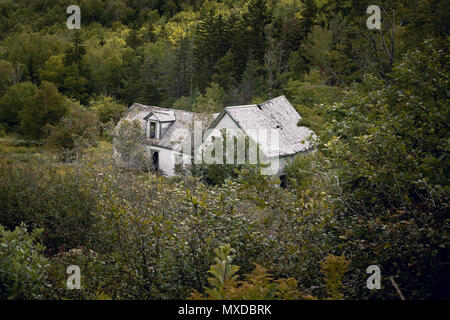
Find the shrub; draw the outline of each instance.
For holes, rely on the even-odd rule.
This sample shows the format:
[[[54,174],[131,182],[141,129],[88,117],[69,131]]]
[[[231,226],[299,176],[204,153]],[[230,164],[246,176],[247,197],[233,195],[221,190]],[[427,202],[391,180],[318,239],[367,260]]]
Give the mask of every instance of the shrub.
[[[85,247],[77,247],[57,254],[50,258],[51,266],[48,271],[48,276],[50,287],[45,291],[45,299],[79,299],[86,300],[111,299],[108,295],[104,293],[103,288],[107,285],[114,286],[110,283],[111,279],[106,272],[105,262],[101,260],[101,256],[92,250]],[[66,270],[69,265],[77,265],[80,269],[80,282],[81,288],[78,290],[67,290],[67,275]]]
[[[139,169],[146,171],[151,171],[153,167],[149,159],[151,159],[150,155],[144,144],[145,134],[139,121],[135,120],[131,122],[125,120],[120,123],[114,135],[114,146],[117,153],[117,159],[119,164],[125,167]]]
[[[92,113],[76,102],[72,102],[68,114],[61,119],[57,126],[48,125],[47,129],[49,133],[45,141],[46,145],[57,151],[62,160],[69,161],[79,158],[85,148],[97,145],[98,139],[97,118],[95,114]]]
[[[329,295],[331,299],[335,300],[339,300],[343,299],[343,295],[340,291],[342,286],[343,279],[343,275],[347,272],[350,262],[346,260],[345,256],[335,256],[332,254],[330,254],[320,264],[322,268],[322,272],[325,276],[326,288]]]
[[[212,276],[208,278],[209,287],[205,287],[203,295],[194,289],[189,298],[195,300],[211,299],[216,300],[268,300],[279,299],[284,300],[313,299],[317,298],[299,291],[298,281],[294,278],[280,279],[274,280],[271,274],[267,272],[267,269],[257,264],[252,272],[245,276],[245,281],[238,281],[238,266],[232,264],[233,258],[231,254],[233,250],[229,245],[225,245],[215,250],[216,257],[214,259],[216,263],[212,265],[209,272]],[[337,257],[333,255],[329,255],[321,264],[327,291],[331,299],[342,299],[343,297],[339,290],[342,285],[343,275],[347,270],[349,263],[344,256]]]
[[[17,129],[20,125],[19,112],[24,108],[26,101],[29,97],[33,96],[37,90],[36,86],[30,82],[23,82],[9,87],[4,96],[0,100],[0,122],[2,122],[6,125],[8,129],[12,131]]]
[[[22,224],[13,231],[7,231],[4,227],[0,225],[0,299],[38,299],[42,298],[46,288],[47,271],[50,266],[49,261],[43,254],[46,248],[36,241],[43,230],[37,229],[30,233],[27,232],[26,225]]]
[[[213,276],[208,278],[209,288],[205,288],[205,295],[200,294],[197,290],[193,290],[190,299],[195,300],[211,299],[216,300],[271,300],[275,299],[290,300],[288,299],[296,300],[302,298],[313,298],[309,296],[303,296],[298,290],[297,281],[293,278],[273,280],[273,279],[266,269],[257,264],[251,274],[246,275],[246,281],[237,281],[238,277],[237,273],[240,267],[232,264],[233,256],[231,255],[232,249],[229,245],[225,245],[215,250],[216,257],[214,259],[217,263],[212,265],[208,272]]]
[[[31,96],[26,99],[23,108],[19,111],[20,127],[23,134],[36,139],[42,138],[44,134],[44,128],[47,124],[52,125],[56,125],[67,112],[68,106],[66,98],[61,94],[58,91],[54,84],[49,82],[43,81],[39,89]]]
[[[91,214],[95,209],[96,204],[92,194],[87,191],[89,184],[88,175],[77,170],[52,167],[45,163],[35,164],[31,163],[23,165],[13,164],[0,164],[0,208],[0,223],[9,229],[13,229],[23,222],[35,228],[44,228],[42,239],[49,252],[56,252],[61,248],[71,248],[92,243],[96,237],[93,231],[95,217]]]
[[[372,264],[380,265],[385,279],[395,275],[397,283],[407,298],[449,297],[450,276],[447,271],[449,238],[448,208],[449,200],[448,117],[448,64],[443,51],[436,49],[432,41],[426,41],[421,49],[409,52],[393,70],[390,79],[384,80],[368,77],[359,90],[348,96],[342,103],[329,105],[327,110],[335,119],[320,132],[323,143],[320,147],[324,160],[315,164],[315,177],[312,185],[321,186],[326,192],[330,210],[335,216],[332,233],[339,236],[337,244],[344,254],[353,254],[348,281],[355,282],[365,277],[365,269]],[[362,298],[372,295],[387,298],[398,298],[392,284],[386,282],[386,290],[370,292],[362,286],[348,288],[347,295]]]
[[[117,102],[114,98],[102,95],[90,101],[90,109],[95,112],[99,120],[103,125],[111,121],[116,125],[120,119],[125,111],[126,110],[126,106]]]

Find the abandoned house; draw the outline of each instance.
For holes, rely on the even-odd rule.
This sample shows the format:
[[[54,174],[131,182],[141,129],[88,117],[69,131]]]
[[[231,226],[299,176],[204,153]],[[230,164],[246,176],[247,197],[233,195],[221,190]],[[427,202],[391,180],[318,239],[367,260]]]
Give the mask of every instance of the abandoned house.
[[[117,125],[116,129],[125,121],[132,121],[137,120],[140,124],[145,137],[142,141],[148,153],[148,161],[152,163],[155,169],[165,175],[170,176],[176,174],[176,164],[188,165],[193,163],[195,150],[179,149],[180,142],[187,138],[191,139],[195,121],[202,121],[204,129],[208,129],[202,137],[201,145],[197,148],[203,152],[211,142],[221,138],[221,135],[225,132],[229,133],[240,132],[252,139],[257,130],[266,129],[271,129],[276,131],[277,142],[270,149],[258,140],[258,148],[270,163],[276,162],[275,171],[269,174],[277,174],[283,180],[286,166],[297,154],[310,152],[313,148],[313,143],[311,139],[314,135],[310,129],[297,125],[301,117],[285,97],[281,96],[257,105],[231,106],[226,107],[218,114],[206,116],[187,111],[150,106],[135,103],[131,106]],[[120,156],[116,151],[116,156]]]

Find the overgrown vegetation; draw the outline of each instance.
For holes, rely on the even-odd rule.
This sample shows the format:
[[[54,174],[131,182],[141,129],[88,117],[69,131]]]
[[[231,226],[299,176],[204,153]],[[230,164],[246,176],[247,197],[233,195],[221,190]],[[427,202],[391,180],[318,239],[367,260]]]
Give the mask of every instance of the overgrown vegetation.
[[[399,299],[389,279],[391,275],[407,299],[449,298],[449,187],[448,24],[444,1],[434,0],[415,2],[381,1],[383,19],[381,31],[366,30],[368,1],[259,0],[239,1],[185,1],[81,0],[82,30],[66,30],[65,1],[18,1],[1,1],[0,13],[0,299]],[[141,145],[142,129],[131,122],[116,132],[112,130],[129,103],[137,102],[212,114],[226,105],[256,103],[284,93],[303,117],[299,124],[311,127],[319,138],[316,151],[297,157],[288,169],[288,188],[281,189],[277,178],[257,175],[251,167],[198,166],[193,173],[170,178],[155,175],[150,168],[131,170],[115,165],[112,139],[121,139],[118,150],[135,169],[149,163]],[[80,266],[82,290],[66,290],[66,267],[73,264]],[[382,272],[382,290],[368,290],[366,268],[378,264]]]

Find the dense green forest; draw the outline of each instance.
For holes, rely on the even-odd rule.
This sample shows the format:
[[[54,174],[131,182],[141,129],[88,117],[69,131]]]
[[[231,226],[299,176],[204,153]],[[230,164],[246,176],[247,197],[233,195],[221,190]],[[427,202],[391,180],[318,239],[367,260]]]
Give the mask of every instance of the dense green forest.
[[[80,0],[1,0],[0,5],[0,299],[400,299],[394,282],[406,299],[450,299],[449,249],[449,105],[448,2],[441,0],[392,1],[312,0]],[[257,103],[284,94],[302,116],[301,124],[312,128],[318,137],[317,152],[298,157],[288,169],[288,188],[282,190],[277,179],[257,174],[254,168],[209,167],[200,173],[167,178],[144,170],[125,170],[114,165],[112,154],[113,127],[133,102],[210,114],[221,111],[224,106]],[[67,265],[81,266],[82,290],[66,290]],[[381,29],[368,30],[366,8],[373,4],[381,6]],[[371,265],[381,266],[381,290],[368,290],[366,269]],[[67,29],[67,6],[74,4],[81,8],[81,29]]]

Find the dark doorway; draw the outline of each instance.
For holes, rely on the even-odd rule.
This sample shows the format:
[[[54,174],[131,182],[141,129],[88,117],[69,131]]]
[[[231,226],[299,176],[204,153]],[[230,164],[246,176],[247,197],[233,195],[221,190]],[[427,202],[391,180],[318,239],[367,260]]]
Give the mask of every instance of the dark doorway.
[[[155,151],[153,151],[152,156],[152,163],[155,171],[156,173],[159,169],[159,152]]]
[[[287,180],[286,175],[282,175],[279,177],[280,181],[280,187],[282,188],[286,188],[287,186]]]

